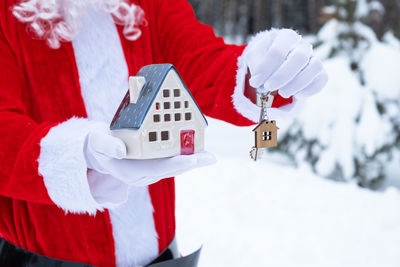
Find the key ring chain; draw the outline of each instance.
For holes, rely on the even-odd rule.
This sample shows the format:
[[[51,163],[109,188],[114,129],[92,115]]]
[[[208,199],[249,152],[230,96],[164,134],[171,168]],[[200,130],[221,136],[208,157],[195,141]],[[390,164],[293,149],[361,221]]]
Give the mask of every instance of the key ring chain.
[[[269,91],[266,93],[261,94],[261,107],[260,118],[259,120],[260,122],[266,119],[267,121],[269,120],[268,113],[268,109],[267,105],[269,98],[271,94],[271,92]]]
[[[255,136],[255,146],[252,147],[250,151],[250,157],[255,161],[260,158],[264,148],[271,147],[277,147],[277,130],[279,129],[276,125],[276,121],[270,121],[268,114],[268,108],[271,108],[274,99],[274,95],[269,91],[265,93],[257,93],[257,106],[261,108],[260,111],[259,123],[257,127],[253,129]]]

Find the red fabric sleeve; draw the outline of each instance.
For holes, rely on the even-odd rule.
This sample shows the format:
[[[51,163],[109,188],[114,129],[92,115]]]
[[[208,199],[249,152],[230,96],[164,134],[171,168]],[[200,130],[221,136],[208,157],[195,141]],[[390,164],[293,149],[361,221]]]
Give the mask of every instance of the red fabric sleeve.
[[[52,125],[46,123],[38,124],[29,117],[26,102],[29,97],[24,87],[24,81],[18,68],[15,57],[7,42],[1,29],[0,30],[0,137],[0,195],[16,199],[46,204],[53,204],[48,195],[43,179],[38,173],[38,164],[37,160],[40,152],[40,141],[48,132]]]
[[[150,20],[149,26],[155,23],[156,27],[156,35],[152,38],[159,47],[156,49],[162,51],[163,62],[168,62],[174,64],[193,94],[202,111],[208,116],[223,120],[241,126],[253,125],[255,123],[238,113],[234,106],[232,99],[237,80],[238,60],[246,46],[227,45],[222,38],[216,37],[213,30],[210,26],[202,24],[196,19],[192,8],[186,0],[154,0],[150,11],[156,11],[149,14]],[[292,98],[286,99],[277,94],[272,107],[280,107],[292,103]],[[245,97],[249,91],[247,86],[248,80],[247,78],[244,90]]]
[[[155,50],[162,51],[160,56],[162,61],[174,64],[180,74],[188,86],[201,109],[206,115],[238,125],[244,126],[254,124],[252,122],[238,113],[233,106],[232,99],[233,92],[236,84],[237,64],[237,60],[244,50],[245,46],[230,45],[225,44],[223,39],[215,36],[212,27],[202,24],[196,19],[192,8],[186,0],[151,0],[150,14],[148,14],[150,28],[156,26],[156,31],[152,30],[152,46],[159,46]]]

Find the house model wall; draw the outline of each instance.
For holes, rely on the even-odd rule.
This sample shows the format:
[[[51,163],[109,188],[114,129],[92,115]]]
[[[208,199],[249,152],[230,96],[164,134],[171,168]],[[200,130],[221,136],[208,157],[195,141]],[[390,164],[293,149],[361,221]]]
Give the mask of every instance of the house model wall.
[[[169,157],[181,154],[190,154],[199,152],[204,150],[205,127],[207,126],[207,121],[197,105],[189,91],[174,67],[169,64],[161,64],[147,66],[141,69],[136,77],[130,77],[130,89],[117,112],[115,117],[111,125],[112,134],[117,137],[123,140],[127,146],[128,153],[127,158],[132,159],[145,159]]]

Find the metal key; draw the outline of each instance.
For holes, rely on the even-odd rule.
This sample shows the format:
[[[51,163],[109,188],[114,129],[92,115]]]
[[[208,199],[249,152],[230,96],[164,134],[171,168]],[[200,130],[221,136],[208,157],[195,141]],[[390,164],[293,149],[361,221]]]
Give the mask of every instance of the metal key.
[[[269,120],[267,112],[268,108],[271,108],[274,98],[270,91],[266,93],[257,93],[257,98],[256,102],[257,106],[261,107],[260,111],[259,124],[253,131],[255,131],[265,120],[269,122]],[[250,156],[255,162],[256,160],[261,158],[263,150],[261,148],[257,147],[257,136],[256,139],[256,145],[252,147],[251,151],[250,152]]]

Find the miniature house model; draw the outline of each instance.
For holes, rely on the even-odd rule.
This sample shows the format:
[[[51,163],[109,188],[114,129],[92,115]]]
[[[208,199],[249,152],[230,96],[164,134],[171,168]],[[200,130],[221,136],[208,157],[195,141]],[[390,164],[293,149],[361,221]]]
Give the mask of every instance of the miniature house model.
[[[257,148],[276,147],[277,145],[277,130],[279,129],[276,125],[276,121],[270,121],[264,120],[254,129],[253,130],[255,133],[255,147]]]
[[[113,135],[123,140],[127,147],[127,158],[134,159],[146,159],[168,157],[175,156],[181,154],[186,155],[195,153],[204,150],[204,134],[207,121],[197,105],[191,94],[173,65],[169,64],[158,64],[143,67],[136,76],[130,77],[129,82],[130,87],[115,115],[110,127]]]

